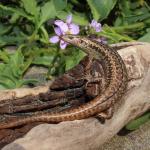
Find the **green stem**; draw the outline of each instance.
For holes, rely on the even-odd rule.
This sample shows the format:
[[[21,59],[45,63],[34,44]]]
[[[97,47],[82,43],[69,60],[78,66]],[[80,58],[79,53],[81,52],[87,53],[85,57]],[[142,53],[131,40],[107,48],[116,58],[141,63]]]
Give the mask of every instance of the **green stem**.
[[[133,39],[126,35],[121,35],[121,34],[116,32],[113,30],[111,29],[113,28],[108,27],[110,28],[106,28],[104,31],[104,29],[100,32],[97,34],[100,36],[102,36],[112,40],[113,41],[117,42],[118,41],[124,40],[125,41],[129,41],[127,42],[133,41]]]
[[[26,44],[21,44],[18,48],[17,50],[19,51],[24,47],[26,47]]]
[[[37,31],[36,29],[28,39],[28,42],[31,43],[36,40],[38,39],[37,32]]]
[[[41,26],[40,28],[44,36],[44,39],[42,39],[43,42],[48,43],[48,37],[49,39],[48,34],[45,28],[43,27],[45,26]]]
[[[122,32],[126,30],[133,30],[134,28],[134,30],[139,28],[140,29],[144,28],[145,27],[145,23],[144,22],[140,22],[138,23],[137,23],[129,25],[122,26],[116,27],[110,27],[113,29],[117,32]],[[105,31],[105,26],[104,29]]]

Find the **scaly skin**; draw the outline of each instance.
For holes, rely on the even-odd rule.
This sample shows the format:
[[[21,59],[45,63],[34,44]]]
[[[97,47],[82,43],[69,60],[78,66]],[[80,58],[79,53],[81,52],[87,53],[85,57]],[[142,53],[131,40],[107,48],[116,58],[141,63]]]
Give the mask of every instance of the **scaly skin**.
[[[99,43],[90,39],[83,37],[70,35],[66,35],[62,37],[63,40],[71,44],[80,48],[92,58],[102,60],[104,65],[105,65],[105,72],[107,73],[106,77],[107,85],[106,90],[105,90],[99,95],[95,98],[89,102],[74,109],[72,109],[65,111],[57,113],[38,113],[37,115],[31,116],[21,116],[15,117],[13,116],[9,118],[11,119],[7,119],[7,122],[5,121],[0,122],[0,129],[6,128],[10,128],[29,123],[34,122],[40,121],[41,122],[47,122],[56,123],[64,121],[78,120],[86,118],[97,114],[109,108],[116,100],[121,98],[121,97],[125,91],[127,86],[127,82],[128,82],[126,69],[123,61],[118,53],[114,50],[105,45]]]

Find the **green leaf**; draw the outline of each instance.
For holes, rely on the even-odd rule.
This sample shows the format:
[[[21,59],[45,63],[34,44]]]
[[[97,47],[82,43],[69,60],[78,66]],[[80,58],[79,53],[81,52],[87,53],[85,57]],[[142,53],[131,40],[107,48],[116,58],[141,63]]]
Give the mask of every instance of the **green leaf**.
[[[147,28],[147,33],[145,35],[138,39],[138,41],[145,42],[150,42],[150,27],[148,30]]]
[[[150,121],[150,112],[149,112],[144,115],[132,121],[126,125],[126,129],[130,130],[134,130],[138,128],[140,128],[138,127],[148,121]]]
[[[67,4],[66,0],[52,0],[44,4],[41,8],[41,12],[40,21],[38,27],[40,27],[43,23],[49,19],[55,18],[57,14],[58,13],[62,10],[67,6]]]
[[[104,26],[103,24],[103,30],[100,32],[96,33],[97,35],[105,37],[111,41],[111,43],[116,43],[122,41],[129,41],[127,42],[133,41],[133,39],[125,34],[121,34],[119,33],[114,29],[112,28],[114,27],[109,27],[109,26],[105,24]]]
[[[128,16],[132,13],[131,9],[131,5],[130,1],[126,0],[124,0],[122,1],[119,2],[119,7],[121,10],[122,15],[123,13],[123,16]]]
[[[96,20],[100,19],[101,20],[105,19],[109,14],[110,12],[114,7],[117,1],[118,0],[87,0],[87,2],[90,7],[91,11],[93,15],[93,18]]]
[[[17,84],[16,87],[18,88],[23,86],[24,85],[33,84],[33,85],[37,83],[38,82],[40,82],[38,80],[34,79],[22,79],[24,80],[20,80]]]
[[[41,8],[41,12],[40,21],[38,27],[40,27],[43,23],[49,19],[50,19],[55,17],[57,13],[55,7],[55,6],[52,0],[44,4]]]
[[[26,41],[26,37],[24,37],[20,35],[16,36],[12,36],[8,35],[9,36],[6,35],[2,35],[4,36],[0,36],[0,46],[9,45],[16,45],[24,42],[25,39]]]
[[[7,11],[4,9],[0,9],[0,18],[3,18],[4,16],[8,16],[12,14],[12,12],[7,10]],[[2,6],[3,6],[3,5],[2,4]]]
[[[0,89],[11,89],[15,87],[15,83],[10,80],[5,78],[4,77],[3,81],[0,75],[1,80],[0,78],[0,86],[1,88]]]
[[[74,12],[74,13],[63,11],[62,11],[58,13],[57,16],[59,18],[65,21],[67,16],[70,14],[72,14],[73,22],[79,25],[87,25],[89,23],[87,18],[85,14],[83,13]]]
[[[33,20],[33,17],[32,17],[27,14],[26,15],[26,11],[25,13],[22,9],[18,8],[15,8],[6,6],[0,5],[0,8],[6,11],[8,11],[18,14],[20,16],[22,16],[28,19],[29,20]]]
[[[29,67],[32,62],[32,60],[28,59],[28,61],[26,61],[24,60],[24,56],[20,50],[16,50],[15,52],[9,54],[9,56],[7,56],[7,58],[4,57],[3,59],[6,59],[6,60],[5,64],[3,63],[0,64],[0,88],[17,88],[25,84],[33,82],[33,79],[32,81],[30,80],[27,81],[23,79],[23,75],[24,73]],[[1,51],[3,52],[0,51],[2,55],[0,55],[1,57],[5,56],[5,52]]]
[[[21,51],[19,50],[18,50],[13,54],[12,55],[10,59],[10,63],[14,65],[15,66],[22,64],[23,62],[24,57]]]
[[[4,27],[4,25],[0,23],[0,35],[2,35],[8,32],[12,27],[11,26],[7,26],[5,25]]]
[[[6,63],[9,61],[8,53],[5,51],[1,51],[0,49],[0,60],[1,60]]]
[[[41,56],[37,57],[33,60],[32,64],[41,65],[43,65],[47,67],[51,64],[54,58],[54,56],[50,55],[52,56]]]
[[[38,16],[38,9],[36,0],[20,0],[23,2],[24,8],[26,11],[27,12],[30,14],[32,14],[34,16]]]
[[[150,18],[150,13],[145,13],[147,14],[134,15],[127,17],[126,16],[126,20],[130,23],[134,23],[140,21],[144,21],[142,20]]]
[[[15,78],[13,78],[11,70],[8,69],[8,65],[6,70],[3,71],[5,72],[0,75],[1,81],[1,82],[5,82],[3,83],[8,84],[7,81],[10,83],[15,84]],[[6,67],[6,66],[5,65],[5,67]]]
[[[22,70],[19,69],[21,69],[20,66],[23,65],[24,56],[22,55],[21,51],[16,51],[11,57],[9,63],[14,77],[19,78],[22,74]]]
[[[23,63],[20,68],[22,76],[24,73],[25,73],[32,63],[33,60],[29,58],[29,59],[24,62]]]
[[[78,64],[83,58],[85,55],[86,54],[82,51],[76,48],[71,48],[71,50],[68,49],[70,52],[69,56],[65,56],[65,64],[66,62],[65,67],[66,65],[65,70],[66,71],[72,68]]]
[[[48,77],[49,75],[52,76],[57,76],[65,72],[65,59],[64,55],[61,51],[57,51],[56,54],[55,54],[53,59],[49,67],[48,73]]]
[[[138,23],[140,21],[144,21],[149,18],[150,18],[150,13],[148,4],[147,6],[145,0],[143,4],[139,4],[141,3],[138,1],[131,2],[130,0],[121,0],[123,1],[119,1],[118,6],[119,4],[119,10],[120,10],[117,16],[118,17],[122,19],[122,21],[120,25],[129,25],[133,23]]]
[[[20,16],[18,14],[14,13],[9,21],[12,25],[13,24],[16,23]]]
[[[66,8],[67,4],[67,0],[52,0],[54,5],[57,12],[62,10]]]

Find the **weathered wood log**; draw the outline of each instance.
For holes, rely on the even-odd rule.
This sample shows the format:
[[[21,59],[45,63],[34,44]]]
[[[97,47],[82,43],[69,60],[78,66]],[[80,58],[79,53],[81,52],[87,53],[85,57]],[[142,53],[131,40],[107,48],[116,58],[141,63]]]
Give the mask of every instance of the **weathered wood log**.
[[[32,129],[23,137],[4,147],[3,150],[14,150],[12,149],[27,150],[31,149],[34,150],[46,150],[50,149],[57,150],[61,149],[70,150],[70,149],[75,150],[81,149],[88,150],[92,149],[92,150],[100,148],[101,145],[111,138],[125,125],[131,120],[142,114],[146,111],[150,110],[150,44],[146,43],[134,43],[134,46],[130,46],[118,51],[124,60],[127,68],[130,82],[129,80],[128,90],[122,99],[117,103],[114,115],[110,120],[108,120],[102,125],[97,119],[93,118],[64,122],[60,123],[56,125],[50,124],[42,124]],[[30,92],[32,94],[37,94],[44,90],[46,91],[48,87],[40,87],[31,89],[23,89],[8,91],[1,92],[1,99],[5,99],[24,96]]]

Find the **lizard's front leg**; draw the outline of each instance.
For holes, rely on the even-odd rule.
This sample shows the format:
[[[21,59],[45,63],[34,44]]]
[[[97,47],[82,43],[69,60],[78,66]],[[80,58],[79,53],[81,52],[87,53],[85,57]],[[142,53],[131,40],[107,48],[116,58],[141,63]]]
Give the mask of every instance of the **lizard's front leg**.
[[[111,107],[104,111],[97,114],[96,117],[101,119],[105,119],[103,120],[108,119],[109,119],[113,116],[114,110],[114,106],[111,106]]]

